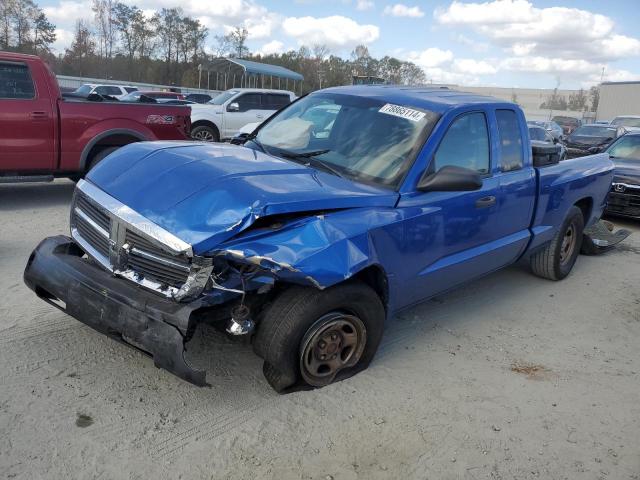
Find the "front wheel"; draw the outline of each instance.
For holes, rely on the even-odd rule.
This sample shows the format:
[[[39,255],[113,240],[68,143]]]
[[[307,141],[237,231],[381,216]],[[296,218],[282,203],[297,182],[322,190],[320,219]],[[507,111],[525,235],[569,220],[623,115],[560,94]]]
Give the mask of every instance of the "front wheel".
[[[217,130],[209,126],[203,125],[195,127],[191,131],[191,137],[195,140],[207,142],[219,142],[220,138],[219,134]]]
[[[584,220],[582,212],[578,207],[572,205],[562,225],[550,243],[542,250],[531,256],[530,263],[533,273],[538,276],[552,280],[560,280],[566,277],[572,269],[580,252],[582,241],[584,225]]]
[[[267,380],[276,391],[283,392],[294,385],[321,387],[349,377],[366,368],[375,354],[382,336],[385,313],[384,307],[378,295],[367,285],[357,282],[351,282],[322,290],[300,287],[292,287],[282,293],[266,310],[259,324],[254,343],[254,351],[264,359],[263,371]]]

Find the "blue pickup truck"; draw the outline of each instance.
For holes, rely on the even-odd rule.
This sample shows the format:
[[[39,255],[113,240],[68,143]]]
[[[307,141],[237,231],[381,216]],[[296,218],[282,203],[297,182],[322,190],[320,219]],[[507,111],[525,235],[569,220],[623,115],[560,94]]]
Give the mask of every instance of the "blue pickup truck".
[[[184,348],[201,322],[208,322],[251,340],[255,353],[264,360],[263,373],[275,391],[324,386],[360,371],[370,363],[381,340],[385,319],[402,309],[523,259],[535,274],[556,281],[568,276],[580,251],[584,228],[599,221],[612,183],[613,165],[606,153],[559,162],[553,151],[532,151],[523,111],[515,104],[488,97],[442,89],[381,86],[332,87],[299,99],[268,120],[240,146],[191,142],[152,142],[129,145],[108,156],[78,183],[71,208],[71,236],[45,238],[29,258],[24,276],[26,284],[40,297],[97,330],[153,355],[154,364],[198,385],[207,385],[205,372],[194,369],[184,360]]]

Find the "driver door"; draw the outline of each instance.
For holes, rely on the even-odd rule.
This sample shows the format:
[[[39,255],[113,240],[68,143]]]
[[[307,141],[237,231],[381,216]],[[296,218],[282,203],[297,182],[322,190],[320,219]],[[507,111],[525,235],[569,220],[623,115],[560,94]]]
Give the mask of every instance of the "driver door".
[[[228,138],[232,137],[244,126],[250,123],[261,121],[259,116],[263,116],[263,113],[261,100],[262,94],[257,92],[250,92],[239,95],[228,102],[225,107],[223,127],[223,137]],[[237,109],[234,108],[237,103]]]
[[[482,275],[498,268],[506,263],[500,250],[493,245],[500,222],[499,210],[501,201],[500,179],[492,174],[489,130],[485,112],[471,112],[460,115],[453,121],[441,141],[429,167],[429,171],[434,173],[444,166],[451,165],[477,170],[484,179],[480,190],[457,192],[419,192],[402,197],[398,207],[419,210],[418,214],[406,220],[404,229],[406,237],[404,269],[398,274],[403,290],[401,303],[405,305],[415,303],[449,289],[464,281]]]

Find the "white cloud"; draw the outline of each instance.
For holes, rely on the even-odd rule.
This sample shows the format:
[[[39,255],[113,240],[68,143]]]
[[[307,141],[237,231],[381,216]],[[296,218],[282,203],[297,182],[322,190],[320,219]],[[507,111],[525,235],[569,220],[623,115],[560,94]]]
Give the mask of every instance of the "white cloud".
[[[92,20],[94,16],[90,7],[84,2],[80,2],[69,0],[62,0],[58,5],[46,6],[42,8],[49,21],[57,25],[60,24],[73,25],[78,19]]]
[[[491,75],[497,73],[497,68],[489,62],[483,60],[467,59],[455,59],[452,63],[452,70],[457,73],[475,75]]]
[[[501,70],[539,74],[547,74],[552,75],[560,79],[570,80],[580,84],[584,87],[594,85],[600,83],[601,79],[605,81],[617,81],[640,80],[640,74],[633,73],[626,70],[617,69],[608,67],[605,63],[592,62],[582,59],[568,59],[526,56],[528,57],[513,57],[507,58],[501,61],[499,67]]]
[[[453,52],[449,50],[444,50],[433,47],[422,51],[415,52],[411,52],[407,55],[408,60],[423,68],[437,67],[443,64],[451,62],[453,59]]]
[[[387,15],[398,17],[408,17],[419,18],[424,16],[424,12],[417,6],[410,7],[403,4],[393,4],[385,7],[383,13]]]
[[[575,8],[556,7],[536,8],[528,0],[495,0],[482,3],[463,3],[455,0],[445,9],[437,9],[434,13],[436,19],[440,24],[469,26],[479,33],[518,56],[542,56],[573,59],[586,59],[592,61],[607,61],[640,54],[640,40],[613,32],[615,24],[610,17]]]
[[[52,50],[56,53],[64,53],[65,49],[70,47],[74,37],[74,32],[64,29],[56,28],[55,31],[56,37],[56,41],[52,45]]]
[[[447,9],[437,8],[434,13],[435,18],[442,24],[475,24],[479,25],[508,23],[527,22],[531,18],[533,7],[527,0],[498,0],[482,3],[464,3],[454,0]]]
[[[374,25],[362,25],[347,17],[341,16],[332,16],[320,18],[308,16],[304,17],[292,17],[284,19],[282,26],[284,32],[297,40],[299,44],[304,45],[324,44],[333,48],[351,48],[359,44],[367,44],[376,40],[379,36],[379,28]]]
[[[374,7],[374,2],[370,0],[357,0],[356,3],[356,9],[360,11],[363,11],[368,10]]]
[[[284,49],[284,44],[280,41],[276,40],[272,40],[261,47],[256,53],[263,55],[268,55],[273,54],[282,53]]]

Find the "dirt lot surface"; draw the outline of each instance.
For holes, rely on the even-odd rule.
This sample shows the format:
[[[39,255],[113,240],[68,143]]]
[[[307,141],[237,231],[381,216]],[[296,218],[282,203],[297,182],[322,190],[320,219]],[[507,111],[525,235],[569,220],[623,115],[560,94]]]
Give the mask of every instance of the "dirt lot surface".
[[[619,222],[637,232],[620,249],[601,257],[580,257],[572,275],[560,284],[538,279],[522,268],[510,268],[412,309],[389,322],[381,348],[371,367],[355,377],[324,389],[278,396],[262,378],[261,363],[248,346],[231,342],[211,328],[199,329],[188,358],[208,371],[213,388],[197,388],[155,368],[150,359],[95,332],[36,298],[22,283],[22,272],[29,253],[44,236],[68,233],[68,206],[74,184],[58,181],[48,185],[0,186],[0,478],[35,479],[389,479],[640,479],[640,223]]]

